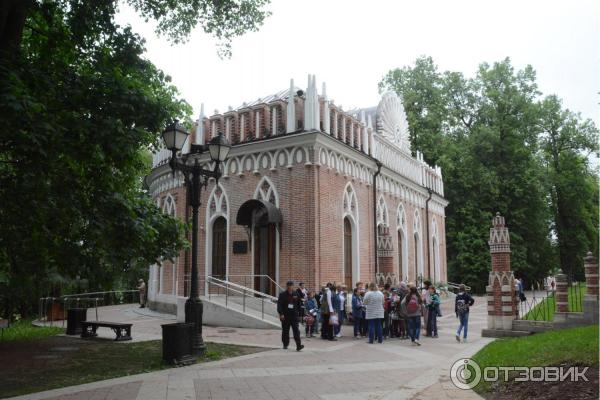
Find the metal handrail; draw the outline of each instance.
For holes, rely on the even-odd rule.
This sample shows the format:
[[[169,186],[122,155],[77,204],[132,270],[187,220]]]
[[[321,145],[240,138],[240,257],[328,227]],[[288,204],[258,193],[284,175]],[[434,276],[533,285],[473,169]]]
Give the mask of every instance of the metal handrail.
[[[225,289],[225,307],[229,309],[229,292],[231,291],[242,296],[242,309],[245,314],[246,311],[246,303],[247,299],[255,301],[260,298],[261,308],[261,319],[265,320],[265,313],[264,304],[266,299],[271,303],[276,303],[277,298],[234,283],[209,276],[206,281],[209,285],[208,292],[208,297],[210,301],[212,294],[210,288],[211,285]]]
[[[67,316],[67,311],[75,305],[75,307],[79,307],[81,303],[91,302],[90,308],[94,308],[96,320],[98,320],[98,304],[102,305],[106,299],[104,296],[108,294],[127,293],[135,293],[140,291],[134,289],[132,290],[109,291],[99,292],[93,292],[65,295],[58,297],[43,297],[39,299],[38,310],[39,320],[48,322],[49,321],[52,326],[55,320],[61,320],[63,327]],[[55,318],[54,312],[50,312],[50,319],[48,315],[48,307],[52,308],[54,304],[62,304],[62,318]]]
[[[76,294],[65,295],[59,296],[62,298],[77,297],[81,297],[95,295],[102,295],[112,293],[118,293],[135,292],[139,292],[139,290],[135,289],[131,289],[133,290],[125,290],[111,291],[91,292]]]
[[[268,275],[262,274],[230,274],[226,275],[226,280],[230,282],[230,277],[236,277],[251,278],[253,279],[257,277],[260,278],[266,278],[272,283],[280,290],[278,291],[284,291],[285,289],[281,286],[274,280]],[[245,279],[244,281],[245,285],[243,286],[247,286],[246,281]]]
[[[256,296],[264,298],[275,302],[277,301],[277,297],[272,296],[256,290],[225,280],[223,280],[210,276],[207,278],[207,282],[212,283],[228,286],[231,286],[238,290],[251,293]]]
[[[448,288],[457,289],[458,291],[459,286],[461,285],[456,283],[450,282],[446,282],[446,286],[447,284]],[[463,285],[465,286],[465,290],[469,292],[471,291],[471,287],[467,285]]]

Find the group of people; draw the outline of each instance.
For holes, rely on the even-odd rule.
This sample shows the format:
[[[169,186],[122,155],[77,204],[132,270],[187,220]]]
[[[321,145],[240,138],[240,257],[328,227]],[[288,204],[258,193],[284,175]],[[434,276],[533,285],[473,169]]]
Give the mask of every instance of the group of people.
[[[335,341],[342,336],[342,327],[345,321],[353,324],[353,335],[355,339],[368,338],[368,343],[382,343],[386,338],[410,339],[413,345],[420,346],[421,329],[425,329],[425,337],[438,338],[437,318],[442,316],[440,297],[434,285],[427,281],[423,282],[423,286],[420,291],[413,283],[400,282],[397,288],[387,284],[382,289],[372,282],[367,287],[361,282],[357,282],[355,288],[349,293],[345,285],[326,284],[316,293],[305,288],[302,282],[294,290],[294,281],[288,281],[286,290],[279,295],[278,310],[282,324],[282,341],[285,349],[289,345],[289,329],[292,329],[298,352],[304,347],[301,343],[298,321],[304,322],[305,337],[313,337],[318,334],[324,340]],[[460,285],[455,301],[455,311],[459,324],[455,337],[458,342],[467,340],[469,308],[474,304],[474,300],[470,294],[466,292],[464,285]]]

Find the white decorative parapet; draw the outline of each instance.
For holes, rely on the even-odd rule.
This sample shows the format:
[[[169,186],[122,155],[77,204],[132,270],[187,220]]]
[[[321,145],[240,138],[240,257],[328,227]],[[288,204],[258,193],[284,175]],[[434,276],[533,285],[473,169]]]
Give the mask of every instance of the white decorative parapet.
[[[403,150],[386,138],[380,135],[373,135],[373,156],[379,160],[387,167],[420,185],[430,189],[441,196],[444,196],[444,191],[441,170],[440,166],[431,167],[424,161],[422,153],[417,152],[417,157],[413,158],[408,152]]]
[[[153,154],[152,167],[153,168],[155,168],[168,162],[171,155],[171,153],[169,150],[162,148]]]

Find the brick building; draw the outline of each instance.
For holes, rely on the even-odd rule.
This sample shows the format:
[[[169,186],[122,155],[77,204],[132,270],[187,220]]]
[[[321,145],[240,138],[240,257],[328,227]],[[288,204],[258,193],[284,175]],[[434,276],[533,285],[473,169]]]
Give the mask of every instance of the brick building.
[[[327,98],[325,83],[318,95],[315,76],[310,76],[306,91],[295,87],[292,80],[289,89],[205,118],[203,111],[188,142],[204,144],[220,131],[234,144],[217,186],[213,180],[201,194],[199,259],[200,293],[205,294],[207,277],[212,276],[233,281],[266,293],[275,293],[279,285],[289,280],[304,281],[310,289],[326,282],[344,282],[351,287],[358,281],[399,282],[428,278],[436,282],[446,282],[445,201],[441,168],[428,166],[419,152],[413,158],[410,151],[408,126],[401,101],[395,94],[385,93],[377,107],[344,111]],[[183,251],[175,263],[167,261],[150,267],[149,298],[151,307],[173,310],[178,298],[189,294],[190,251]],[[163,150],[154,154],[152,171],[146,180],[156,204],[165,212],[186,220],[191,211],[187,205],[182,176],[173,176],[168,165],[169,151]],[[209,163],[209,155],[202,155],[204,163]]]

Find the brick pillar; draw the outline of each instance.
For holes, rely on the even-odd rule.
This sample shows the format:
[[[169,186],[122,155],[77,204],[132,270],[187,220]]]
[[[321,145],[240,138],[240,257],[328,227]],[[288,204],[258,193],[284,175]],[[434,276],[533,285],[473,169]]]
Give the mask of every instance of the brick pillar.
[[[597,324],[599,320],[599,289],[598,285],[599,281],[598,268],[598,261],[589,251],[584,259],[584,263],[586,283],[586,293],[583,300],[583,311],[585,320],[589,323]]]
[[[568,284],[566,275],[562,273],[557,274],[555,278],[556,286],[555,296],[556,306],[556,313],[564,313],[568,312]]]
[[[599,281],[599,275],[598,262],[591,252],[588,252],[584,260],[585,275],[587,291],[586,294],[590,296],[594,296],[598,300],[599,293],[599,289],[598,285]]]
[[[489,242],[492,268],[489,274],[489,281],[486,287],[488,307],[488,329],[504,330],[508,330],[512,329],[512,322],[518,314],[518,305],[515,290],[514,276],[510,268],[510,240],[508,228],[505,225],[505,219],[498,212],[492,221]]]

